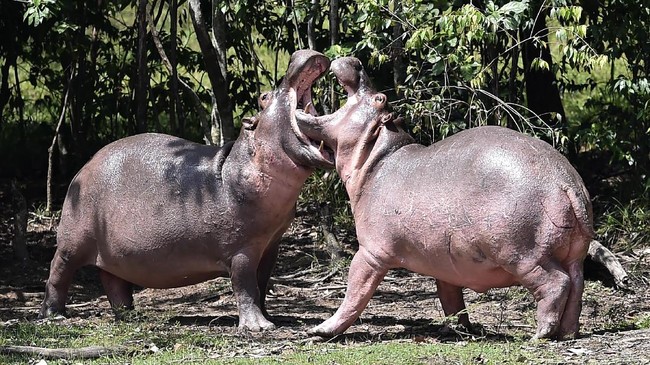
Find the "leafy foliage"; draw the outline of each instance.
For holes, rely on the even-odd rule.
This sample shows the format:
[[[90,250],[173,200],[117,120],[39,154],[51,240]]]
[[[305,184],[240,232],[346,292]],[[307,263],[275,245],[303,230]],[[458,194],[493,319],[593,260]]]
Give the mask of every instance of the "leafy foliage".
[[[644,205],[650,159],[650,124],[649,39],[650,10],[639,0],[578,1],[574,0],[461,1],[381,0],[339,1],[339,43],[330,45],[329,1],[221,1],[203,2],[206,23],[212,24],[212,6],[224,14],[227,36],[226,59],[230,93],[237,119],[256,110],[259,92],[273,87],[281,77],[289,55],[296,49],[308,47],[308,23],[313,24],[315,47],[330,56],[355,55],[365,63],[378,88],[388,94],[395,109],[409,120],[410,131],[418,141],[429,144],[468,127],[489,124],[508,126],[543,138],[567,154],[583,175],[595,195],[609,194],[624,206],[631,201]],[[61,139],[67,152],[77,157],[77,167],[102,145],[134,132],[137,32],[135,24],[137,1],[127,0],[78,3],[32,0],[30,2],[0,2],[0,60],[0,154],[24,149],[30,162],[4,166],[5,175],[28,174],[20,166],[39,166],[48,138],[53,134],[67,88],[73,91]],[[197,94],[207,111],[213,100],[186,3],[181,0],[178,11],[177,55],[180,78]],[[163,67],[152,41],[147,52],[150,77],[147,114],[147,130],[171,133],[169,72]],[[149,3],[153,22],[165,48],[170,44],[170,0],[159,0]],[[201,127],[195,107],[186,93],[181,92],[181,108],[186,128],[178,133],[187,138],[201,140]],[[344,203],[346,194],[320,189],[339,190],[335,181],[323,182],[313,178],[304,196]],[[561,100],[561,104],[539,109],[540,96],[531,92],[545,86]],[[329,79],[318,85],[325,111],[337,107],[335,94],[323,92],[332,88]],[[606,200],[598,209],[605,212],[613,205]]]

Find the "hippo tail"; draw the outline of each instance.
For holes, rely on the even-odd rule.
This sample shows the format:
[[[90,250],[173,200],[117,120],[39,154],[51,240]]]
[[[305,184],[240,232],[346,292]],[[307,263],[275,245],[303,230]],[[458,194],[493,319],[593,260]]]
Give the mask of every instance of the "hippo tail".
[[[593,215],[591,201],[588,193],[584,184],[577,184],[577,188],[570,188],[566,190],[567,195],[578,223],[582,232],[589,237],[589,241],[596,236],[593,227]]]

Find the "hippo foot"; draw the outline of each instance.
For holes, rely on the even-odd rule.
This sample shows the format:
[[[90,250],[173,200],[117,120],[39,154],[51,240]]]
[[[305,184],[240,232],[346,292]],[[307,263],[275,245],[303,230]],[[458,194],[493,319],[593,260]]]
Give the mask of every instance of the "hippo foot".
[[[66,313],[65,309],[59,309],[53,306],[51,307],[43,307],[40,311],[37,318],[40,319],[54,319],[65,318]]]
[[[536,333],[531,339],[531,341],[535,341],[543,339],[557,339],[561,339],[562,336],[558,334],[559,327],[559,323],[552,321],[538,321],[538,325]]]
[[[308,335],[324,337],[325,338],[331,338],[340,334],[340,333],[330,326],[327,325],[327,321],[307,331]]]
[[[272,323],[264,318],[258,319],[253,320],[241,321],[238,327],[238,331],[243,332],[259,332],[273,330],[277,327]]]
[[[37,322],[41,323],[59,322],[67,319],[68,318],[63,315],[55,313],[52,314],[47,316],[41,316],[40,313],[37,318]]]
[[[533,336],[530,341],[532,342],[536,342],[548,340],[560,341],[567,340],[571,340],[576,339],[580,337],[579,334],[574,332],[575,333],[565,334],[556,334],[552,335],[548,334],[541,334],[541,335],[538,333]]]

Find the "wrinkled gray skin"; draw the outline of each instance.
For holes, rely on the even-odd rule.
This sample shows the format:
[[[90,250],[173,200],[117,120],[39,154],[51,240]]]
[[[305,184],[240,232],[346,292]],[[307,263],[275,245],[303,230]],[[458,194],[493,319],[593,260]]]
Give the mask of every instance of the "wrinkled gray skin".
[[[342,58],[332,62],[331,69],[349,94],[346,105],[333,114],[319,117],[298,113],[298,125],[314,141],[321,141],[334,151],[337,171],[345,184],[352,206],[360,248],[352,260],[345,299],[335,315],[309,332],[323,336],[332,336],[344,332],[359,316],[388,270],[394,268],[403,268],[436,278],[438,293],[445,315],[458,315],[461,325],[470,326],[462,294],[463,286],[481,293],[491,288],[524,285],[537,300],[537,330],[534,338],[559,338],[578,334],[583,286],[583,263],[593,232],[590,200],[581,178],[565,158],[545,142],[508,129],[497,127],[481,127],[467,130],[427,147],[416,143],[386,109],[386,96],[374,90],[360,62],[354,58]]]
[[[67,293],[75,271],[86,264],[100,268],[100,277],[112,308],[133,308],[132,284],[152,288],[170,288],[194,284],[217,277],[230,276],[239,309],[239,327],[253,331],[274,328],[273,324],[265,318],[264,302],[268,280],[277,258],[279,240],[294,217],[296,201],[303,184],[315,167],[332,168],[332,163],[296,128],[295,108],[310,105],[311,84],[327,70],[330,60],[314,51],[299,51],[293,54],[287,73],[278,89],[265,94],[263,110],[254,117],[246,120],[237,141],[222,148],[202,145],[167,135],[143,134],[118,140],[102,149],[80,171],[71,183],[63,206],[57,239],[57,249],[52,262],[45,296],[40,313],[41,317],[64,312]]]

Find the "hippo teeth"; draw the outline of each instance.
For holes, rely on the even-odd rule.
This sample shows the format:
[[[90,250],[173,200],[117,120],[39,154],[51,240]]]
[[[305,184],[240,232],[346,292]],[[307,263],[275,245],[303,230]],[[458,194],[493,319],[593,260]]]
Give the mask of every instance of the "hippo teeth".
[[[324,141],[321,140],[320,142],[319,151],[321,151],[322,153],[324,145]]]

